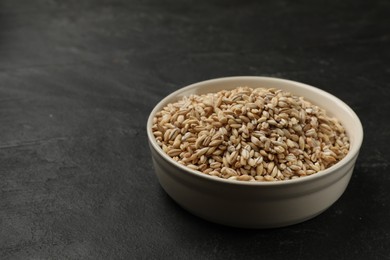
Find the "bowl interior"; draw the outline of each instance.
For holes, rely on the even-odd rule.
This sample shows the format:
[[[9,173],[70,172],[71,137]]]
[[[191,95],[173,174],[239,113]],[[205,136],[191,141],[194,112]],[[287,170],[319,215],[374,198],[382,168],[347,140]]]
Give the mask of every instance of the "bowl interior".
[[[350,140],[350,150],[346,157],[333,166],[325,170],[309,176],[292,180],[289,180],[289,182],[301,181],[319,177],[341,166],[349,161],[356,156],[359,151],[363,138],[363,131],[361,123],[358,117],[350,107],[338,98],[322,90],[305,84],[293,81],[275,78],[265,77],[250,77],[245,76],[241,77],[231,77],[209,80],[193,84],[178,90],[169,95],[158,103],[151,113],[148,120],[147,129],[149,140],[153,148],[157,150],[159,154],[180,168],[185,168],[173,160],[161,150],[154,138],[151,128],[154,115],[166,105],[169,103],[174,102],[185,96],[193,94],[203,94],[217,92],[223,90],[227,90],[235,88],[239,86],[246,86],[254,88],[264,87],[265,88],[276,88],[288,91],[295,95],[302,96],[307,100],[316,105],[326,110],[328,115],[335,117],[339,120],[344,127]],[[233,181],[237,183],[266,184],[274,184],[287,183],[285,182],[241,182]],[[215,178],[186,168],[184,169],[195,174],[207,176],[214,180],[218,178]],[[221,179],[223,182],[228,180]]]

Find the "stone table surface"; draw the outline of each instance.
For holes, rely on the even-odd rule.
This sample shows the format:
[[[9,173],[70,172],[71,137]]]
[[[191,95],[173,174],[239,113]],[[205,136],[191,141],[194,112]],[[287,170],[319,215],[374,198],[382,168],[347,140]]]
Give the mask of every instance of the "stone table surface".
[[[390,259],[390,123],[390,32],[390,2],[386,0],[307,1],[267,0],[263,1],[213,0],[208,1],[106,0],[61,1],[57,0],[3,0],[0,4],[0,259]],[[172,91],[192,83],[212,78],[234,75],[254,75],[286,78],[316,86],[337,96],[353,108],[364,124],[365,138],[350,184],[341,198],[324,213],[307,222],[279,229],[251,230],[232,228],[210,223],[188,213],[169,198],[160,186],[154,174],[145,131],[147,117],[156,103]]]

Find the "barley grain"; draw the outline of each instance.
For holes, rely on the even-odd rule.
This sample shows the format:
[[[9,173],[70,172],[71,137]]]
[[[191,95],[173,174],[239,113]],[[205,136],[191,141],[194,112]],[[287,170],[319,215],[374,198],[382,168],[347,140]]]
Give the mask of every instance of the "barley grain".
[[[174,103],[169,104],[156,114],[153,120],[152,132],[157,142],[165,153],[179,163],[193,169],[215,177],[241,181],[265,181],[286,180],[314,174],[333,165],[342,159],[349,152],[349,140],[342,125],[334,118],[328,117],[325,111],[302,98],[281,90],[273,89],[239,87],[232,90],[225,90],[215,93],[187,96]]]

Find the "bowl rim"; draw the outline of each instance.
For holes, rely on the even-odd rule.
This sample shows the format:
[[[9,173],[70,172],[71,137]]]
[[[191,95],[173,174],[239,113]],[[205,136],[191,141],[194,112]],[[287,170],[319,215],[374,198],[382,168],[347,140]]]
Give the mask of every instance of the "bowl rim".
[[[345,102],[333,95],[319,88],[303,83],[287,79],[273,77],[259,76],[232,76],[228,77],[223,77],[205,80],[188,85],[184,87],[180,88],[166,96],[158,102],[148,116],[147,125],[147,131],[148,141],[156,152],[166,161],[176,167],[190,174],[194,177],[202,178],[207,180],[224,184],[231,184],[245,186],[279,186],[290,185],[307,182],[322,178],[343,167],[351,161],[354,157],[358,155],[360,149],[363,141],[363,127],[359,118],[353,110]],[[186,91],[205,85],[219,82],[230,81],[238,81],[240,80],[262,80],[274,82],[285,83],[295,85],[308,90],[316,92],[337,103],[345,110],[348,112],[358,126],[358,128],[353,130],[357,132],[355,137],[354,144],[350,149],[347,155],[341,160],[334,165],[326,169],[311,175],[294,179],[275,181],[243,181],[231,180],[205,174],[199,171],[193,170],[175,161],[165,153],[157,143],[151,128],[154,116],[163,106],[163,104],[167,104],[167,100],[175,97]]]

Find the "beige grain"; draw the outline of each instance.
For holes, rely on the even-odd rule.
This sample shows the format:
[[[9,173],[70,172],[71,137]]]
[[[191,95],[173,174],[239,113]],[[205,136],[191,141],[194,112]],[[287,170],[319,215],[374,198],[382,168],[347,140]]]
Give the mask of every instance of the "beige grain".
[[[152,130],[157,142],[165,153],[179,163],[185,165],[189,168],[216,177],[239,181],[272,181],[293,179],[314,174],[333,165],[345,157],[349,150],[349,141],[344,129],[337,119],[327,116],[324,110],[312,104],[303,98],[281,90],[260,88],[239,87],[234,89],[201,95],[191,95],[175,102],[167,105],[154,116]]]

